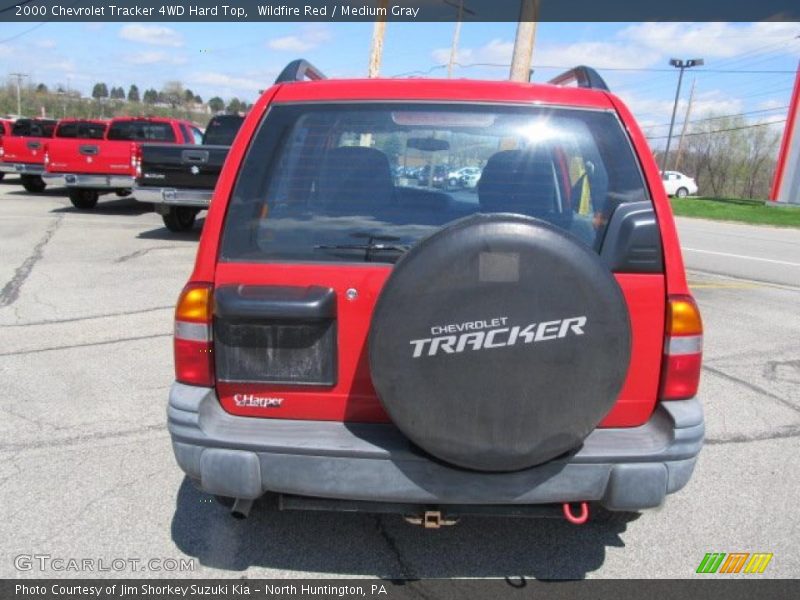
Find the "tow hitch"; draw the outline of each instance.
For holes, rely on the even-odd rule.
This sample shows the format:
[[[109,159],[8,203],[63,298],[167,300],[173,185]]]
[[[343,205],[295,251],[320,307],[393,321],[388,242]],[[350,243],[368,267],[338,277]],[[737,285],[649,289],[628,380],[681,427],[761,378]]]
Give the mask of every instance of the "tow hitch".
[[[563,513],[566,520],[575,525],[581,525],[586,523],[589,518],[589,508],[587,502],[582,502],[579,504],[580,508],[580,513],[577,515],[573,514],[571,503],[564,503],[562,506]]]
[[[411,524],[423,526],[426,529],[438,529],[444,526],[451,526],[458,523],[458,519],[443,517],[441,511],[435,510],[428,510],[418,516],[408,516],[404,517],[407,522]]]

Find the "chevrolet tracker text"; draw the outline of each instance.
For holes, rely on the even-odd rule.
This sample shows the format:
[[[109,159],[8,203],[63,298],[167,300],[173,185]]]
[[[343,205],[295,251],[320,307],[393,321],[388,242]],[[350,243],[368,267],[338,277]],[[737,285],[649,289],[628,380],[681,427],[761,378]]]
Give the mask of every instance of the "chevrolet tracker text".
[[[413,358],[421,357],[427,345],[427,356],[435,356],[439,351],[450,354],[462,352],[466,349],[477,350],[510,346],[517,344],[521,339],[523,344],[565,338],[570,332],[575,335],[584,335],[583,329],[587,320],[585,315],[557,320],[530,324],[526,326],[501,327],[507,323],[508,317],[503,317],[480,321],[474,321],[460,324],[432,327],[431,334],[437,337],[413,340],[409,342],[413,347]],[[458,335],[436,335],[445,332],[450,333],[465,332]]]

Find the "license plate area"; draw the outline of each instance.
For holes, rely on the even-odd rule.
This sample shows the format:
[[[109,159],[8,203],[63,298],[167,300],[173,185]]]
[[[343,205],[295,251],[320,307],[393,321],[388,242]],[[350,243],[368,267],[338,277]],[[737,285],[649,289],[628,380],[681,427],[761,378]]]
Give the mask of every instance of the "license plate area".
[[[332,289],[315,287],[303,288],[275,286],[225,286],[215,291],[214,345],[216,374],[219,381],[311,386],[335,386],[337,377],[337,322],[335,316],[335,294]]]

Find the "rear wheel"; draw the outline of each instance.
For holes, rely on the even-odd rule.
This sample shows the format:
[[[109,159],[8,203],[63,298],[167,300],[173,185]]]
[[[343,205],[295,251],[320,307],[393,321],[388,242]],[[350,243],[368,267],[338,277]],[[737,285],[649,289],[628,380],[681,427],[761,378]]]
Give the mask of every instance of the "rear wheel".
[[[684,198],[688,196],[688,192],[687,188],[681,187],[676,192],[676,196],[679,198]]]
[[[168,230],[175,232],[182,232],[191,230],[193,228],[198,210],[194,208],[181,206],[174,206],[169,208],[168,212],[162,216],[163,221]]]
[[[2,181],[4,179],[5,173],[0,172],[0,181]]]
[[[72,204],[78,209],[87,210],[94,208],[98,201],[99,197],[99,191],[88,189],[69,189],[69,197]]]
[[[37,175],[22,175],[21,180],[22,184],[26,191],[33,193],[40,193],[44,191],[46,187],[45,183],[41,177]]]
[[[132,191],[128,189],[120,189],[115,191],[115,193],[118,197],[123,198],[131,195]]]

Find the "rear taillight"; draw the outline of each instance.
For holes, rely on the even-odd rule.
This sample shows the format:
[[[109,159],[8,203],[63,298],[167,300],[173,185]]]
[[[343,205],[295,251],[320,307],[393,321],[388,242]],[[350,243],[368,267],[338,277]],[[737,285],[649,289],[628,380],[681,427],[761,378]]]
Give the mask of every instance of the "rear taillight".
[[[43,158],[45,169],[50,163],[49,150],[47,146],[45,146],[44,153],[44,158]]]
[[[174,355],[176,380],[186,384],[209,387],[214,385],[213,349],[211,328],[213,305],[212,285],[205,283],[189,283],[182,291],[176,308],[174,330]]]
[[[142,172],[141,169],[141,148],[138,144],[134,143],[131,149],[131,167],[135,174],[136,179],[137,178],[141,177]]]
[[[700,378],[702,357],[703,333],[701,315],[692,296],[671,296],[668,300],[668,307],[660,392],[660,400],[676,400],[692,398],[696,395]]]

